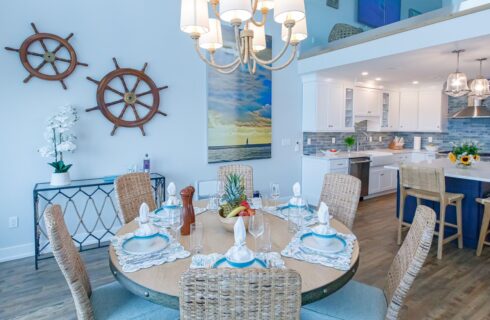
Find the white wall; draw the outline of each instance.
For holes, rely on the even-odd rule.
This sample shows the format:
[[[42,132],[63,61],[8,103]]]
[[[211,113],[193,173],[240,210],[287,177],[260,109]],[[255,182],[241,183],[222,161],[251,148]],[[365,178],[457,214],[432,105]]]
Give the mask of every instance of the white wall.
[[[89,68],[80,67],[66,80],[68,91],[63,90],[58,82],[51,82],[34,79],[27,84],[21,83],[27,74],[15,53],[0,50],[0,88],[1,93],[0,114],[2,121],[0,140],[0,261],[28,255],[33,253],[33,230],[32,189],[35,183],[49,180],[50,169],[36,151],[43,143],[44,120],[61,106],[69,104],[77,106],[81,116],[77,129],[79,150],[67,159],[75,165],[71,171],[72,178],[86,178],[124,173],[132,163],[140,163],[144,154],[150,152],[153,171],[160,172],[180,187],[193,183],[197,179],[215,178],[217,165],[207,165],[206,118],[207,113],[206,90],[206,69],[193,50],[193,42],[179,30],[180,1],[137,0],[45,0],[4,1],[0,15],[0,46],[19,47],[22,41],[32,33],[29,23],[34,21],[42,32],[50,32],[64,36],[72,32],[76,34],[70,42],[76,48],[80,61],[90,63]],[[140,68],[144,62],[150,63],[147,72],[158,85],[167,84],[170,88],[162,92],[162,110],[170,115],[166,118],[158,116],[144,127],[148,136],[142,137],[138,129],[119,129],[114,137],[109,136],[112,126],[99,112],[85,113],[83,109],[96,105],[95,96],[96,86],[85,79],[87,75],[99,79],[113,69],[111,57],[117,57],[121,66]],[[254,166],[255,188],[266,191],[270,181],[277,181],[287,188],[300,178],[300,153],[294,153],[294,142],[301,139],[301,85],[295,64],[284,70],[273,74],[273,140],[272,159],[247,162]],[[7,229],[10,216],[19,216],[19,228]],[[279,50],[279,28],[274,27],[274,52]],[[291,139],[291,146],[280,146],[283,138]]]
[[[441,8],[444,4],[442,0],[402,0],[401,3],[401,19],[407,19],[408,17],[408,13],[409,9],[414,9],[422,13],[428,12],[434,10]]]
[[[340,1],[338,10],[326,5],[326,1],[318,0],[305,0],[307,15],[308,38],[303,46],[303,51],[307,51],[312,49],[325,47],[328,43],[328,38],[333,27],[337,23],[344,23],[365,29],[370,29],[370,28],[357,22],[357,1]]]

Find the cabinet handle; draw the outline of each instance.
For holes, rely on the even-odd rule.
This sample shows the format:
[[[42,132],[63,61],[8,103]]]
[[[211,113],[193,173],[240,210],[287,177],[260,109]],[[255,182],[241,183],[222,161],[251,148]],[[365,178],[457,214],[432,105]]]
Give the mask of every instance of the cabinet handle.
[[[380,176],[384,176],[384,174],[380,174]]]

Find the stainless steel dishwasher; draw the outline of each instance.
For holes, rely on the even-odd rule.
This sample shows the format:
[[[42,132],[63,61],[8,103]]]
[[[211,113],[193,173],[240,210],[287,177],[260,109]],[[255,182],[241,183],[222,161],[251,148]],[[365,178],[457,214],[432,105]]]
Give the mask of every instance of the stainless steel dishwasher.
[[[351,158],[349,162],[349,174],[358,178],[361,180],[361,195],[360,193],[361,198],[367,196],[369,191],[369,177],[370,163],[371,161],[369,157],[359,157],[357,158]]]

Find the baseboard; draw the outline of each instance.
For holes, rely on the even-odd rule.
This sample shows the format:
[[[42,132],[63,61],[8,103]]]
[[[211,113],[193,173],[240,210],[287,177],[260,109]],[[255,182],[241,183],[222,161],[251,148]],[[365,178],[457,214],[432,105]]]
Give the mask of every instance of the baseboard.
[[[23,258],[34,256],[34,243],[30,242],[32,243],[27,243],[25,244],[8,247],[0,248],[0,262],[4,262]]]
[[[3,262],[34,256],[34,244],[33,242],[9,247],[0,248],[0,263]],[[84,246],[89,246],[97,243],[97,240],[92,238],[88,238],[84,244]],[[104,230],[97,230],[93,232],[95,235],[100,236],[106,231]],[[52,251],[49,245],[43,250],[42,254],[49,253]],[[80,233],[76,235],[82,239],[88,235],[85,233]],[[114,233],[117,232],[120,227],[118,225],[110,230]],[[108,241],[110,239],[110,235],[109,237],[104,241]]]
[[[396,189],[392,189],[394,190],[389,190],[382,192],[377,193],[369,195],[364,197],[365,200],[370,199],[381,196],[391,194],[396,193]]]

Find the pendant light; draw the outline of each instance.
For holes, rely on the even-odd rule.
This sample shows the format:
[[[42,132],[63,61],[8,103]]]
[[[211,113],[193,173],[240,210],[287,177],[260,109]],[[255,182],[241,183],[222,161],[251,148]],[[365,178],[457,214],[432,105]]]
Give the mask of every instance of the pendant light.
[[[470,90],[467,83],[467,77],[464,73],[459,71],[459,59],[460,53],[466,50],[456,50],[451,52],[457,54],[457,67],[456,72],[452,73],[448,76],[446,88],[445,93],[449,96],[456,97],[460,97],[466,95]]]
[[[479,76],[471,82],[470,89],[471,89],[470,96],[472,96],[478,99],[485,99],[490,96],[489,82],[482,74],[482,63],[488,59],[486,58],[481,58],[476,60],[480,62],[480,69]]]

